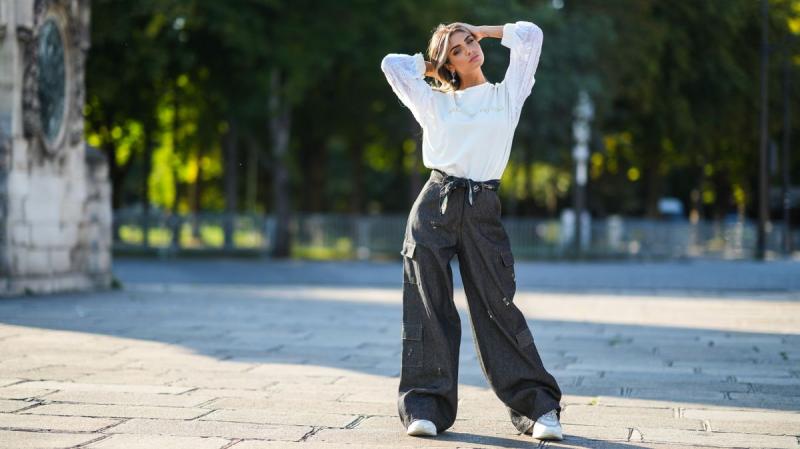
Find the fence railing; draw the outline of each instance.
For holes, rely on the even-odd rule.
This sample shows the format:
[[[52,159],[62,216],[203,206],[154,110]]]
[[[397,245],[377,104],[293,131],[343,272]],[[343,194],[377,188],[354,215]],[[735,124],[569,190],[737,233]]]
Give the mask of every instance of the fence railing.
[[[753,257],[756,244],[756,223],[749,221],[721,222],[700,221],[696,223],[615,217],[593,219],[584,236],[580,253],[576,253],[573,229],[557,219],[509,218],[502,219],[516,256],[523,259],[556,258],[615,258],[657,259],[702,258],[744,259]],[[129,213],[117,212],[114,217],[114,248],[118,253],[143,251],[169,255],[190,253],[213,254],[217,252],[268,255],[274,243],[275,219],[272,215],[210,213],[177,215]],[[290,221],[292,257],[318,259],[368,259],[397,258],[402,244],[407,215],[294,214]],[[784,238],[792,238],[792,248],[800,251],[800,230],[796,229],[786,237],[780,222],[772,222],[767,228],[767,249],[773,254],[781,254]],[[226,228],[231,237],[228,246],[225,240]]]

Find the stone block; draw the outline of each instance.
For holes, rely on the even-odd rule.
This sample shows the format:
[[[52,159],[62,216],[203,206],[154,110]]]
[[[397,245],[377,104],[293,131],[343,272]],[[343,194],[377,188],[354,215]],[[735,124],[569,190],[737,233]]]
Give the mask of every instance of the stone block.
[[[61,210],[60,222],[65,223],[72,224],[76,225],[81,222],[84,218],[84,203],[82,199],[79,200],[66,202]]]
[[[24,205],[26,197],[22,196],[12,195],[10,191],[7,197],[6,214],[9,220],[15,220],[24,221]]]
[[[639,429],[643,442],[681,444],[703,446],[728,447],[740,447],[782,449],[795,449],[797,445],[796,436],[781,436],[752,433],[736,433],[680,430],[647,427]]]
[[[13,9],[14,13],[14,16],[11,23],[15,23],[17,26],[32,29],[34,22],[34,12],[32,7],[22,2],[17,1],[16,4],[18,6]]]
[[[83,391],[106,392],[154,393],[155,394],[176,394],[185,393],[192,388],[157,385],[137,385],[123,384],[119,385],[113,384],[96,384],[77,382],[37,381],[31,381],[24,384],[27,388],[32,388],[47,389],[63,391]]]
[[[168,407],[195,407],[214,399],[214,395],[200,394],[169,394],[102,391],[59,391],[47,396],[47,401],[60,402],[96,404],[134,405]],[[207,408],[202,411],[208,412]]]
[[[0,379],[0,388],[19,383],[24,379],[16,378],[3,377],[1,378]],[[5,335],[2,333],[0,333],[0,337],[6,338],[10,335]]]
[[[244,438],[253,438],[288,441],[298,441],[313,428],[309,426],[278,426],[258,424],[236,423],[209,421],[193,421],[150,419],[141,419],[135,418],[107,430],[107,433],[153,434],[200,437]]]
[[[67,187],[65,193],[65,203],[73,203],[83,205],[91,189],[87,188],[85,181],[83,178],[78,177],[73,173],[71,178],[68,178],[67,183]]]
[[[682,417],[714,421],[719,420],[735,420],[759,422],[793,423],[800,429],[800,414],[793,412],[780,412],[760,411],[738,410],[700,409],[687,408],[682,410]]]
[[[28,246],[32,243],[31,234],[31,230],[29,225],[23,222],[17,222],[11,225],[11,243],[18,246]]]
[[[50,268],[53,273],[64,273],[68,272],[72,270],[72,264],[70,258],[70,251],[63,249],[54,249],[50,251]]]
[[[112,418],[140,418],[163,419],[181,419],[186,420],[196,418],[209,412],[205,409],[177,407],[149,406],[104,404],[72,404],[60,403],[58,404],[47,404],[31,409],[27,413],[42,415],[79,416],[105,417]]]
[[[62,238],[61,245],[67,248],[74,248],[75,246],[80,244],[79,239],[79,222],[61,222],[61,228]]]
[[[32,430],[64,431],[69,432],[85,432],[96,431],[119,422],[119,420],[89,417],[67,416],[54,416],[36,415],[24,413],[0,413],[0,428],[8,428]]]
[[[6,387],[0,388],[0,399],[17,400],[27,400],[36,399],[47,395],[55,391],[54,389],[38,388],[18,386],[10,386]]]
[[[310,398],[301,400],[293,399],[288,396],[263,398],[245,397],[222,397],[202,407],[212,409],[267,409],[274,413],[287,414],[300,410],[312,410],[316,413],[327,414],[376,415],[391,416],[397,414],[397,407],[392,399],[383,403],[343,402],[331,400],[317,400]]]
[[[113,218],[113,212],[110,203],[110,196],[104,196],[97,200],[92,202],[92,211],[89,217],[91,221],[105,225],[110,224]]]
[[[306,425],[318,427],[323,427],[342,428],[355,420],[359,415],[337,414],[315,412],[317,410],[299,411],[291,413],[277,413],[272,410],[262,409],[250,410],[218,410],[200,418],[200,420],[219,421],[282,425],[292,425],[299,426]]]
[[[753,429],[758,429],[758,434],[775,435],[790,435],[795,433],[798,428],[797,424],[789,421],[782,422],[738,420],[734,421],[716,420],[711,421],[706,421],[711,431],[720,432],[740,433],[749,432]]]
[[[0,399],[0,412],[10,413],[26,408],[31,407],[32,403],[26,401],[20,400],[14,400]]]
[[[31,234],[32,246],[39,248],[45,248],[62,247],[62,231],[58,221],[53,221],[51,222],[33,222],[31,228]]]
[[[29,163],[28,152],[29,145],[27,139],[21,136],[21,121],[14,121],[20,129],[17,133],[15,129],[11,131],[15,133],[12,137],[12,145],[13,151],[11,151],[11,171],[27,172]]]
[[[156,435],[138,435],[116,434],[95,443],[85,446],[86,449],[151,449],[155,448],[162,449],[219,449],[228,446],[232,441],[223,438],[207,437],[191,437]]]
[[[27,173],[23,172],[13,171],[8,174],[7,180],[8,184],[7,188],[10,196],[19,197],[24,197],[28,195],[30,189],[30,185]]]
[[[325,443],[314,443],[305,441],[301,442],[284,442],[272,441],[250,440],[245,440],[236,444],[237,449],[339,449],[341,446]],[[347,445],[345,449],[370,449],[383,448],[388,447],[383,445]],[[441,447],[436,445],[428,438],[428,448],[434,448]],[[400,446],[392,445],[392,449],[404,449],[415,446]]]
[[[48,251],[41,249],[19,248],[15,248],[12,252],[12,273],[18,276],[43,275],[49,274],[49,258]]]
[[[0,430],[0,449],[61,449],[67,447],[77,447],[102,437],[101,435],[93,434],[77,434],[50,432],[44,433],[37,431]]]
[[[32,223],[58,223],[61,216],[61,212],[62,206],[56,202],[59,195],[51,198],[41,194],[36,195],[28,195],[25,199],[23,205],[23,218]]]

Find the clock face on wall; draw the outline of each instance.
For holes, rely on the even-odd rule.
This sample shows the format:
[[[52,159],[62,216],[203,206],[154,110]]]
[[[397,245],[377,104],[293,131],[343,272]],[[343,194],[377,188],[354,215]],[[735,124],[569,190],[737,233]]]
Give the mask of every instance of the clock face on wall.
[[[56,20],[49,19],[41,26],[37,44],[38,48],[38,97],[40,109],[40,117],[43,134],[48,143],[53,143],[57,140],[64,121],[66,93],[65,53],[62,39]]]

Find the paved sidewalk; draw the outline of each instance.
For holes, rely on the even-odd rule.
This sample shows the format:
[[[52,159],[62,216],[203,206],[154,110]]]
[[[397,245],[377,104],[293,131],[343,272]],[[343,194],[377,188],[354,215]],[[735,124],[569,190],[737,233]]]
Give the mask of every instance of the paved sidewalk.
[[[435,439],[405,437],[395,406],[400,354],[401,285],[390,285],[392,273],[400,283],[401,264],[327,264],[206,261],[173,264],[122,260],[114,264],[125,285],[123,291],[0,299],[0,448],[228,448],[241,449],[274,448],[529,447],[617,448],[736,447],[800,448],[800,284],[800,263],[733,265],[724,262],[700,264],[701,272],[666,264],[630,265],[627,273],[616,264],[517,264],[520,289],[515,300],[526,315],[544,362],[562,386],[564,441],[544,444],[516,433],[498,399],[488,389],[475,356],[462,289],[456,289],[456,301],[462,312],[463,345],[461,350],[459,414],[455,426]],[[530,279],[549,269],[550,283],[539,289]],[[732,272],[742,276],[724,281]]]
[[[520,288],[541,291],[569,291],[621,293],[635,291],[723,292],[727,295],[738,292],[793,293],[800,300],[800,261],[783,260],[770,262],[739,261],[687,260],[657,263],[625,262],[529,262],[517,261],[517,281]],[[221,259],[217,260],[179,260],[123,259],[114,261],[115,271],[124,281],[140,283],[183,283],[204,284],[219,283],[243,285],[270,285],[281,284],[397,287],[398,279],[402,279],[402,265],[398,262],[372,262],[346,261],[337,263],[308,261],[277,262],[270,260]],[[453,271],[456,285],[461,285],[457,259],[453,259]]]

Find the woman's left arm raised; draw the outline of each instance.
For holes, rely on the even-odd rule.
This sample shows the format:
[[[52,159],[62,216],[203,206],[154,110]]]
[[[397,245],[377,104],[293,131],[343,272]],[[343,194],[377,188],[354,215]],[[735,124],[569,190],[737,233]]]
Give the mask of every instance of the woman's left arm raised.
[[[540,27],[530,21],[518,21],[502,25],[492,25],[476,26],[461,22],[459,23],[471,32],[479,42],[483,37],[501,38],[501,44],[511,50],[509,64],[503,81],[508,87],[511,102],[515,112],[519,113],[524,102],[531,92],[535,79],[535,74],[539,61],[543,39],[543,33]]]
[[[517,113],[521,111],[524,102],[530,94],[535,83],[535,74],[539,63],[543,39],[543,33],[540,27],[531,22],[525,21],[503,24],[502,31],[501,44],[510,49],[510,55],[509,62],[503,82],[508,86],[511,101]]]

